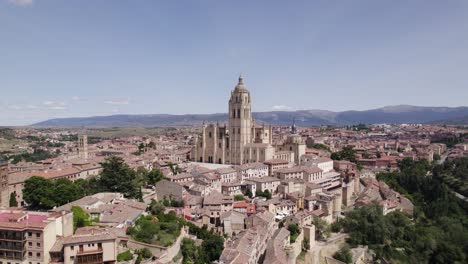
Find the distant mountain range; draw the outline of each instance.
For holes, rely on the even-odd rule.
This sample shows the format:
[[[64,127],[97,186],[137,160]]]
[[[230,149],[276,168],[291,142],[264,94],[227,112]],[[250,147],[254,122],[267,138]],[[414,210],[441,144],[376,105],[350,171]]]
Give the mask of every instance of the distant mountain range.
[[[432,121],[428,122],[428,123],[432,124],[436,124],[455,125],[468,125],[468,115],[464,115],[466,116],[452,118],[440,120]]]
[[[360,111],[349,111],[337,112],[322,110],[276,111],[266,112],[254,112],[253,116],[257,123],[263,123],[279,125],[290,125],[295,118],[297,125],[302,126],[327,125],[349,125],[362,123],[367,124],[392,123],[396,124],[407,123],[426,123],[449,124],[468,124],[468,107],[426,107],[406,105],[398,105],[396,106],[388,106],[376,109]],[[137,115],[119,115],[52,119],[34,124],[32,126],[45,127],[157,127],[198,125],[204,122],[208,123],[219,122],[221,123],[226,122],[228,117],[226,113],[217,113],[215,114],[187,114],[181,115],[159,114]]]

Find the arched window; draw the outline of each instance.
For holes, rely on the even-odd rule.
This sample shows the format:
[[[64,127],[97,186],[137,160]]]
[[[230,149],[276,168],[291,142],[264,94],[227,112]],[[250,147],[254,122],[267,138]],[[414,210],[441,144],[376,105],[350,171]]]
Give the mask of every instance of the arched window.
[[[240,109],[237,109],[237,116],[238,118],[242,117],[240,116],[241,114],[239,113],[241,113]]]

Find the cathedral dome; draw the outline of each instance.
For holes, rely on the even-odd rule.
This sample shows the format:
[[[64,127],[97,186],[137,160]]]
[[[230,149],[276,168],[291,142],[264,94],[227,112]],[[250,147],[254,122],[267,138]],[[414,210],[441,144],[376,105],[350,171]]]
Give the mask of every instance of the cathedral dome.
[[[243,80],[242,76],[239,76],[238,83],[235,88],[235,90],[247,90],[247,89],[244,84],[243,81]]]

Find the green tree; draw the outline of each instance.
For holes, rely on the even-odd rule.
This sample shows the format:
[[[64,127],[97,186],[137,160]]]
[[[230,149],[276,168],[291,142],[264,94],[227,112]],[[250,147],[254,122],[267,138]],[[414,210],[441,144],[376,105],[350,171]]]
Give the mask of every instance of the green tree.
[[[75,230],[80,227],[88,226],[91,225],[92,221],[91,222],[89,214],[85,211],[79,206],[72,206],[73,218],[73,225]]]
[[[16,197],[16,191],[15,191],[11,193],[10,192],[9,206],[12,207],[17,207],[18,205],[18,203]]]
[[[151,185],[154,185],[158,182],[164,179],[165,179],[165,177],[164,175],[161,171],[157,169],[152,169],[146,176],[146,182]]]
[[[290,242],[293,243],[296,241],[297,237],[301,232],[299,227],[298,224],[289,224],[287,229],[290,233]]]
[[[222,252],[224,247],[224,241],[222,237],[218,236],[210,236],[202,242],[201,247],[203,253],[202,254],[206,257],[210,264],[213,261],[218,260],[221,255]]]
[[[268,191],[270,190],[266,190],[263,192],[259,190],[256,191],[256,196],[263,197],[268,198],[266,199],[271,199],[272,197],[271,193]]]
[[[53,186],[51,181],[41,177],[33,176],[25,181],[23,192],[23,198],[28,204],[31,208],[40,209],[48,209],[52,208],[57,205],[53,199]]]
[[[320,149],[325,150],[329,152],[331,151],[329,147],[327,145],[319,143],[314,143],[312,146],[312,148],[316,149]]]
[[[337,152],[333,152],[331,155],[331,159],[336,160],[347,160],[356,163],[355,152],[355,150],[351,147],[347,146],[342,149],[342,150]]]
[[[103,162],[101,163],[102,171],[100,175],[99,180],[100,189],[104,191],[114,192],[118,192],[123,193],[126,197],[133,198],[139,198],[140,195],[138,183],[135,180],[135,171],[130,168],[124,161],[121,157],[113,156],[108,158]]]
[[[51,191],[53,195],[53,199],[56,205],[58,206],[74,201],[83,197],[83,191],[78,184],[76,184],[73,182],[67,179],[58,179],[53,181],[52,182],[52,189]]]
[[[137,257],[136,262],[135,260],[135,264],[141,264],[142,260],[142,255],[139,254]]]
[[[315,225],[316,230],[317,238],[321,239],[325,239],[329,237],[331,232],[329,224],[324,220],[318,217],[314,217],[313,222],[314,227]]]
[[[151,141],[152,142],[148,143],[147,147],[152,149],[156,149],[156,145],[155,142]]]
[[[176,175],[182,172],[182,170],[180,168],[177,164],[172,164],[174,163],[169,162],[169,167],[173,175]]]
[[[129,261],[133,259],[133,254],[129,251],[131,250],[127,250],[123,252],[118,254],[117,257],[117,261],[120,262]]]
[[[142,256],[142,258],[147,259],[151,258],[152,256],[153,258],[153,255],[151,251],[148,248],[144,247],[146,248],[139,249],[137,252],[137,254]]]
[[[245,199],[245,197],[243,195],[239,194],[237,195],[235,195],[234,198],[235,201],[244,201]]]
[[[164,213],[165,209],[165,206],[160,202],[153,200],[152,200],[150,205],[150,209],[151,213],[155,215],[160,215],[158,214]]]
[[[250,198],[254,197],[253,196],[253,195],[250,189],[247,189],[245,193],[245,195],[249,197]]]
[[[189,238],[183,238],[181,244],[181,251],[183,258],[183,264],[191,264],[196,263],[199,257],[198,254],[198,249],[193,240]]]
[[[348,245],[344,245],[340,250],[333,255],[334,258],[338,260],[348,264],[352,263],[352,255],[350,249]]]

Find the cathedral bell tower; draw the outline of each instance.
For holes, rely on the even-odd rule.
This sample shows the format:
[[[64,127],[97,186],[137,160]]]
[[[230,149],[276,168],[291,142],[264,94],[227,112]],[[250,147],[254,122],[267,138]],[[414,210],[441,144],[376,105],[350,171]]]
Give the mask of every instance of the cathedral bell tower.
[[[251,103],[250,93],[249,92],[244,85],[242,76],[240,76],[238,82],[238,83],[232,92],[229,102],[229,146],[230,164],[242,164],[244,154],[243,149],[244,145],[252,142],[252,126]]]

